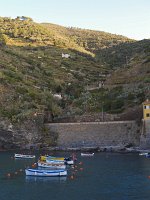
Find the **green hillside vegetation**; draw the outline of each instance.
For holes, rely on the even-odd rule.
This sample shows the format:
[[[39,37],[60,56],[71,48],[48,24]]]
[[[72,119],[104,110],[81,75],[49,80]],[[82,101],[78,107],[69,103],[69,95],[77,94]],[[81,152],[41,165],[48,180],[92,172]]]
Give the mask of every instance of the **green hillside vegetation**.
[[[132,42],[128,43],[122,43],[115,46],[113,46],[109,48],[101,49],[96,51],[96,59],[100,62],[108,65],[108,67],[115,69],[119,68],[123,66],[128,65],[133,58],[137,53],[137,59],[141,53],[145,53],[145,56],[149,56],[148,53],[150,50],[150,40],[148,40],[144,39],[146,40]]]
[[[50,30],[53,30],[55,34],[56,35],[60,35],[67,38],[72,41],[79,45],[81,47],[87,50],[87,51],[95,53],[96,51],[100,49],[104,49],[109,47],[115,46],[119,44],[126,43],[130,43],[134,41],[126,37],[120,35],[112,34],[101,31],[97,31],[85,29],[76,28],[72,27],[67,28],[65,27],[53,24],[46,23],[42,25],[46,27]]]
[[[82,115],[85,113],[95,113],[103,111],[110,113],[122,113],[131,106],[140,105],[143,100],[149,96],[148,90],[149,86],[149,63],[150,59],[149,50],[149,40],[137,42],[129,39],[125,37],[103,32],[94,31],[75,28],[66,28],[58,25],[50,24],[41,24],[35,23],[30,17],[17,17],[16,19],[4,18],[0,18],[0,94],[0,116],[10,119],[13,123],[34,117],[35,113],[43,114],[46,112],[52,113],[56,117]],[[70,58],[63,58],[61,53],[69,54]],[[59,94],[62,98],[60,99],[56,97]]]

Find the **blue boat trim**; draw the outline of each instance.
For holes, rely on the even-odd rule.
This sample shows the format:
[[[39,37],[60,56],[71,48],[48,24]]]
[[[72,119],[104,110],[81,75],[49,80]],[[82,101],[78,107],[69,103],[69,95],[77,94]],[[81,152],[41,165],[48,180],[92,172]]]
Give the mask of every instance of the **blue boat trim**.
[[[48,170],[50,171],[44,170],[40,170],[30,169],[26,169],[31,172],[45,173],[58,173],[66,171],[64,170]]]

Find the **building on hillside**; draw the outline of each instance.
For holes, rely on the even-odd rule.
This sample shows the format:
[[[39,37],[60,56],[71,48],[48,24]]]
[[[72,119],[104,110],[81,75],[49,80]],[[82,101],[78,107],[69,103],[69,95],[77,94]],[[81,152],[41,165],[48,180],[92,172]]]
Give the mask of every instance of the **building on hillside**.
[[[146,120],[150,120],[150,100],[147,99],[144,103],[143,101],[143,119]]]
[[[70,56],[70,54],[66,54],[62,53],[62,58],[69,58]]]
[[[16,20],[25,21],[33,21],[33,19],[29,17],[22,16],[18,16],[14,19]]]
[[[60,94],[53,94],[53,97],[60,100],[62,99],[62,95]]]

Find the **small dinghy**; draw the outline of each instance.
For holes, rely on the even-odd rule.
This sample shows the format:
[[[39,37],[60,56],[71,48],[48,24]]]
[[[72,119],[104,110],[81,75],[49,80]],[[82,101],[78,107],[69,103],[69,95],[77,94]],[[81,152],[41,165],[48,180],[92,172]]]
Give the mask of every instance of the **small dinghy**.
[[[65,163],[68,165],[73,165],[74,164],[74,160],[73,160],[69,157],[70,158],[65,158]]]
[[[38,161],[38,167],[46,168],[55,169],[65,169],[66,167],[66,165],[57,163],[53,164],[55,163],[50,163]]]
[[[15,158],[19,158],[30,159],[35,158],[35,155],[31,155],[19,154],[15,154],[14,156]]]
[[[25,169],[25,172],[27,176],[40,176],[47,177],[62,176],[66,176],[67,175],[67,171],[65,170],[48,170],[36,169],[32,169],[28,168],[30,169]]]
[[[150,153],[148,152],[142,152],[138,154],[141,156],[148,156]]]
[[[144,155],[148,158],[150,158],[150,153],[146,153],[148,154]]]
[[[81,153],[81,156],[85,156],[89,157],[94,156],[94,153]]]

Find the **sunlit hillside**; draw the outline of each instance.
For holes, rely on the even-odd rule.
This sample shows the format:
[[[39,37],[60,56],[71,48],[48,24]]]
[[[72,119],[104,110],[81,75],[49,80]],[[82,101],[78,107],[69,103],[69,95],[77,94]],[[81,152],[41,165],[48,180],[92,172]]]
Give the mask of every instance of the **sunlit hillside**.
[[[86,113],[96,113],[101,112],[103,107],[104,112],[111,113],[123,113],[131,106],[139,106],[144,99],[149,97],[149,93],[145,91],[149,90],[149,63],[150,59],[149,40],[137,42],[126,37],[98,31],[84,30],[77,28],[68,28],[52,24],[39,24],[34,22],[31,18],[25,17],[17,17],[16,19],[4,18],[0,18],[0,93],[0,116],[8,118],[13,122],[19,122],[28,118],[32,117],[34,113],[43,113],[48,112],[57,118],[65,116],[71,117],[77,115],[82,115]],[[137,89],[134,86],[136,83]]]

